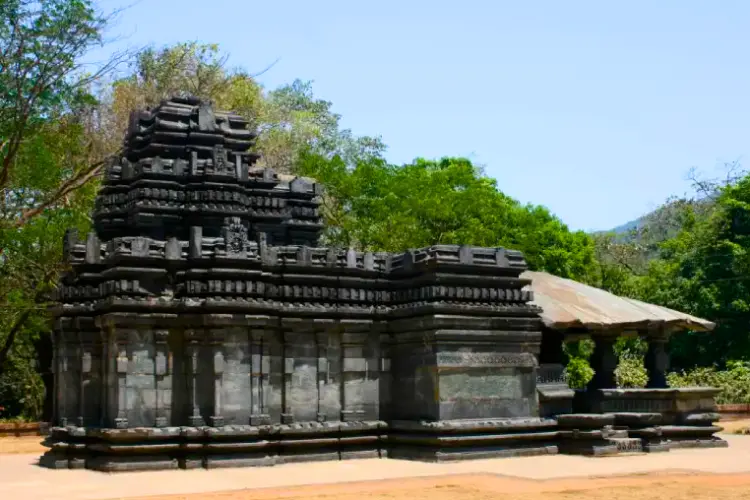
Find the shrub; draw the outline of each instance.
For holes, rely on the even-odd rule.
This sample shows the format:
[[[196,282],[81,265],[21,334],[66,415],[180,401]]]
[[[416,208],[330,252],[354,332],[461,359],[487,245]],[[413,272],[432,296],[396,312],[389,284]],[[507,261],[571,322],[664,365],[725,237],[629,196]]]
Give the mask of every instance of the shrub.
[[[571,388],[578,389],[583,389],[594,376],[594,371],[585,358],[571,357],[567,365],[566,369],[568,384]]]
[[[18,419],[36,421],[41,417],[44,401],[44,385],[40,376],[36,369],[35,361],[29,353],[18,354],[19,349],[15,349],[15,355],[9,357],[6,363],[6,369],[0,377],[0,406],[4,408],[0,414],[0,418],[6,419]]]
[[[714,368],[697,368],[688,372],[673,372],[668,375],[668,382],[671,387],[716,387],[721,391],[716,398],[717,404],[750,404],[750,363],[743,361],[731,361],[727,363],[727,369],[719,371]]]
[[[618,366],[615,371],[616,380],[618,388],[640,388],[645,387],[648,381],[648,374],[644,366],[642,357],[625,355],[620,358]]]

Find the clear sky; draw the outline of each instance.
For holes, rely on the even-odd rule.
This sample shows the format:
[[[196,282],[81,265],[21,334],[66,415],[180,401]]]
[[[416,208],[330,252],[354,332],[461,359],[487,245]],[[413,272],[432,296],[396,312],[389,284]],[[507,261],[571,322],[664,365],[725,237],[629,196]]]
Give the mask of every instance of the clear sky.
[[[661,0],[601,1],[410,0],[369,2],[360,0],[140,0],[120,15],[110,34],[122,37],[121,45],[162,45],[192,40],[219,44],[230,56],[230,64],[255,72],[280,59],[260,80],[269,89],[296,79],[313,80],[316,95],[334,102],[334,110],[343,116],[343,125],[360,135],[382,135],[390,163],[405,163],[417,157],[466,156],[483,166],[502,191],[524,202],[545,205],[573,229],[609,229],[652,210],[671,195],[689,191],[686,174],[693,165],[712,177],[720,163],[744,158],[750,146],[750,1]],[[99,4],[105,11],[133,0],[103,0]]]

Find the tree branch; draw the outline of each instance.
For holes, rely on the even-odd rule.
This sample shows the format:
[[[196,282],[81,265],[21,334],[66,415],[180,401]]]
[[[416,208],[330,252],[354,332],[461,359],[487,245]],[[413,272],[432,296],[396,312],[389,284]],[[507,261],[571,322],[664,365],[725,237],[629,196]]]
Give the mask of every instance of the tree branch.
[[[19,228],[27,224],[30,220],[56,204],[66,196],[84,185],[99,174],[103,166],[108,162],[111,156],[94,163],[73,177],[72,177],[59,186],[55,192],[50,195],[47,199],[34,208],[22,210],[17,220],[14,222],[13,227]]]
[[[18,334],[28,320],[31,313],[31,309],[25,309],[16,320],[8,334],[3,345],[0,349],[0,377],[5,371],[5,364]]]
[[[24,310],[16,319],[7,336],[0,350],[0,377],[5,371],[5,367],[8,357],[18,335],[28,320],[31,314],[35,308],[29,307]],[[33,302],[36,306],[46,296],[47,290],[42,284],[52,278],[57,273],[57,268],[45,274],[41,283],[37,283],[37,291],[34,296]]]

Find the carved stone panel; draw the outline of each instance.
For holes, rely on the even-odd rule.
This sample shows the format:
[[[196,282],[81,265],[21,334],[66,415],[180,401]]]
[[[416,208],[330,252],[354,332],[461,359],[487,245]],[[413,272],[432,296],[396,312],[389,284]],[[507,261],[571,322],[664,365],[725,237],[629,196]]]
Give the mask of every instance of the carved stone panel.
[[[154,425],[156,414],[155,349],[153,331],[146,329],[133,329],[128,332],[128,368],[126,376],[126,415],[129,427],[150,427]]]
[[[251,414],[252,386],[252,360],[249,333],[246,329],[236,328],[227,331],[224,344],[225,348],[225,363],[223,375],[222,394],[223,405],[222,412],[226,424],[245,425],[249,423]]]
[[[341,382],[341,335],[332,331],[331,333],[318,333],[316,337],[318,352],[318,361],[317,380],[319,391],[318,420],[335,421],[339,419],[341,414],[341,395],[342,391]]]
[[[284,365],[285,389],[285,414],[290,415],[293,422],[304,422],[317,421],[318,405],[318,364],[317,347],[315,337],[312,333],[298,333],[292,334],[286,333],[284,349],[285,355]]]

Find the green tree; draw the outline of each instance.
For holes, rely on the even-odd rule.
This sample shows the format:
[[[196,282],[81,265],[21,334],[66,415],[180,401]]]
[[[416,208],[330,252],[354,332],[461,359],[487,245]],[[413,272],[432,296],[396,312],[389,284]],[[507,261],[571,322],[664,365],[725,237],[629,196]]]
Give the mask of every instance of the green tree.
[[[328,157],[308,152],[300,163],[299,173],[313,177],[326,186],[327,194],[323,207],[327,222],[326,239],[332,244],[373,250],[396,251],[438,244],[466,244],[491,247],[502,246],[523,251],[532,269],[545,270],[561,276],[581,279],[587,277],[594,259],[594,247],[591,238],[582,232],[572,232],[544,207],[521,204],[499,191],[494,180],[487,177],[467,159],[447,158],[436,161],[420,159],[404,166],[393,166],[376,156],[363,158],[352,167],[339,156]]]
[[[675,337],[671,342],[673,364],[679,368],[721,365],[732,359],[750,360],[750,333],[746,327],[750,318],[750,302],[748,298],[750,287],[750,176],[746,176],[733,183],[718,188],[711,202],[711,210],[705,210],[705,206],[687,212],[682,230],[674,237],[660,244],[660,257],[651,262],[648,273],[641,279],[641,294],[644,299],[714,321],[717,325],[715,331],[708,333],[691,332]]]
[[[29,369],[34,356],[34,342],[47,332],[46,305],[61,267],[60,239],[66,226],[85,225],[92,192],[90,182],[104,164],[110,152],[102,150],[94,135],[90,134],[96,102],[91,92],[93,84],[113,69],[128,54],[116,54],[92,72],[85,72],[81,59],[88,50],[102,43],[101,33],[109,18],[97,12],[89,0],[7,0],[0,3],[0,316],[0,397],[6,407],[10,387],[19,405],[14,411],[38,418],[40,393],[29,393],[41,383],[34,370]]]
[[[340,126],[340,116],[332,111],[332,103],[315,97],[310,82],[296,81],[267,92],[257,81],[254,75],[243,69],[227,68],[227,56],[222,53],[218,45],[187,42],[158,49],[148,48],[139,53],[131,65],[127,75],[116,80],[101,92],[101,100],[103,104],[101,113],[108,127],[100,133],[106,134],[110,145],[120,141],[127,127],[129,114],[133,110],[155,105],[174,94],[186,93],[210,100],[219,108],[235,111],[248,120],[259,132],[256,149],[262,155],[257,167],[269,167],[280,173],[294,173],[302,151],[311,151],[328,156],[338,154],[351,163],[363,155],[379,155],[385,149],[379,138],[357,137]]]

